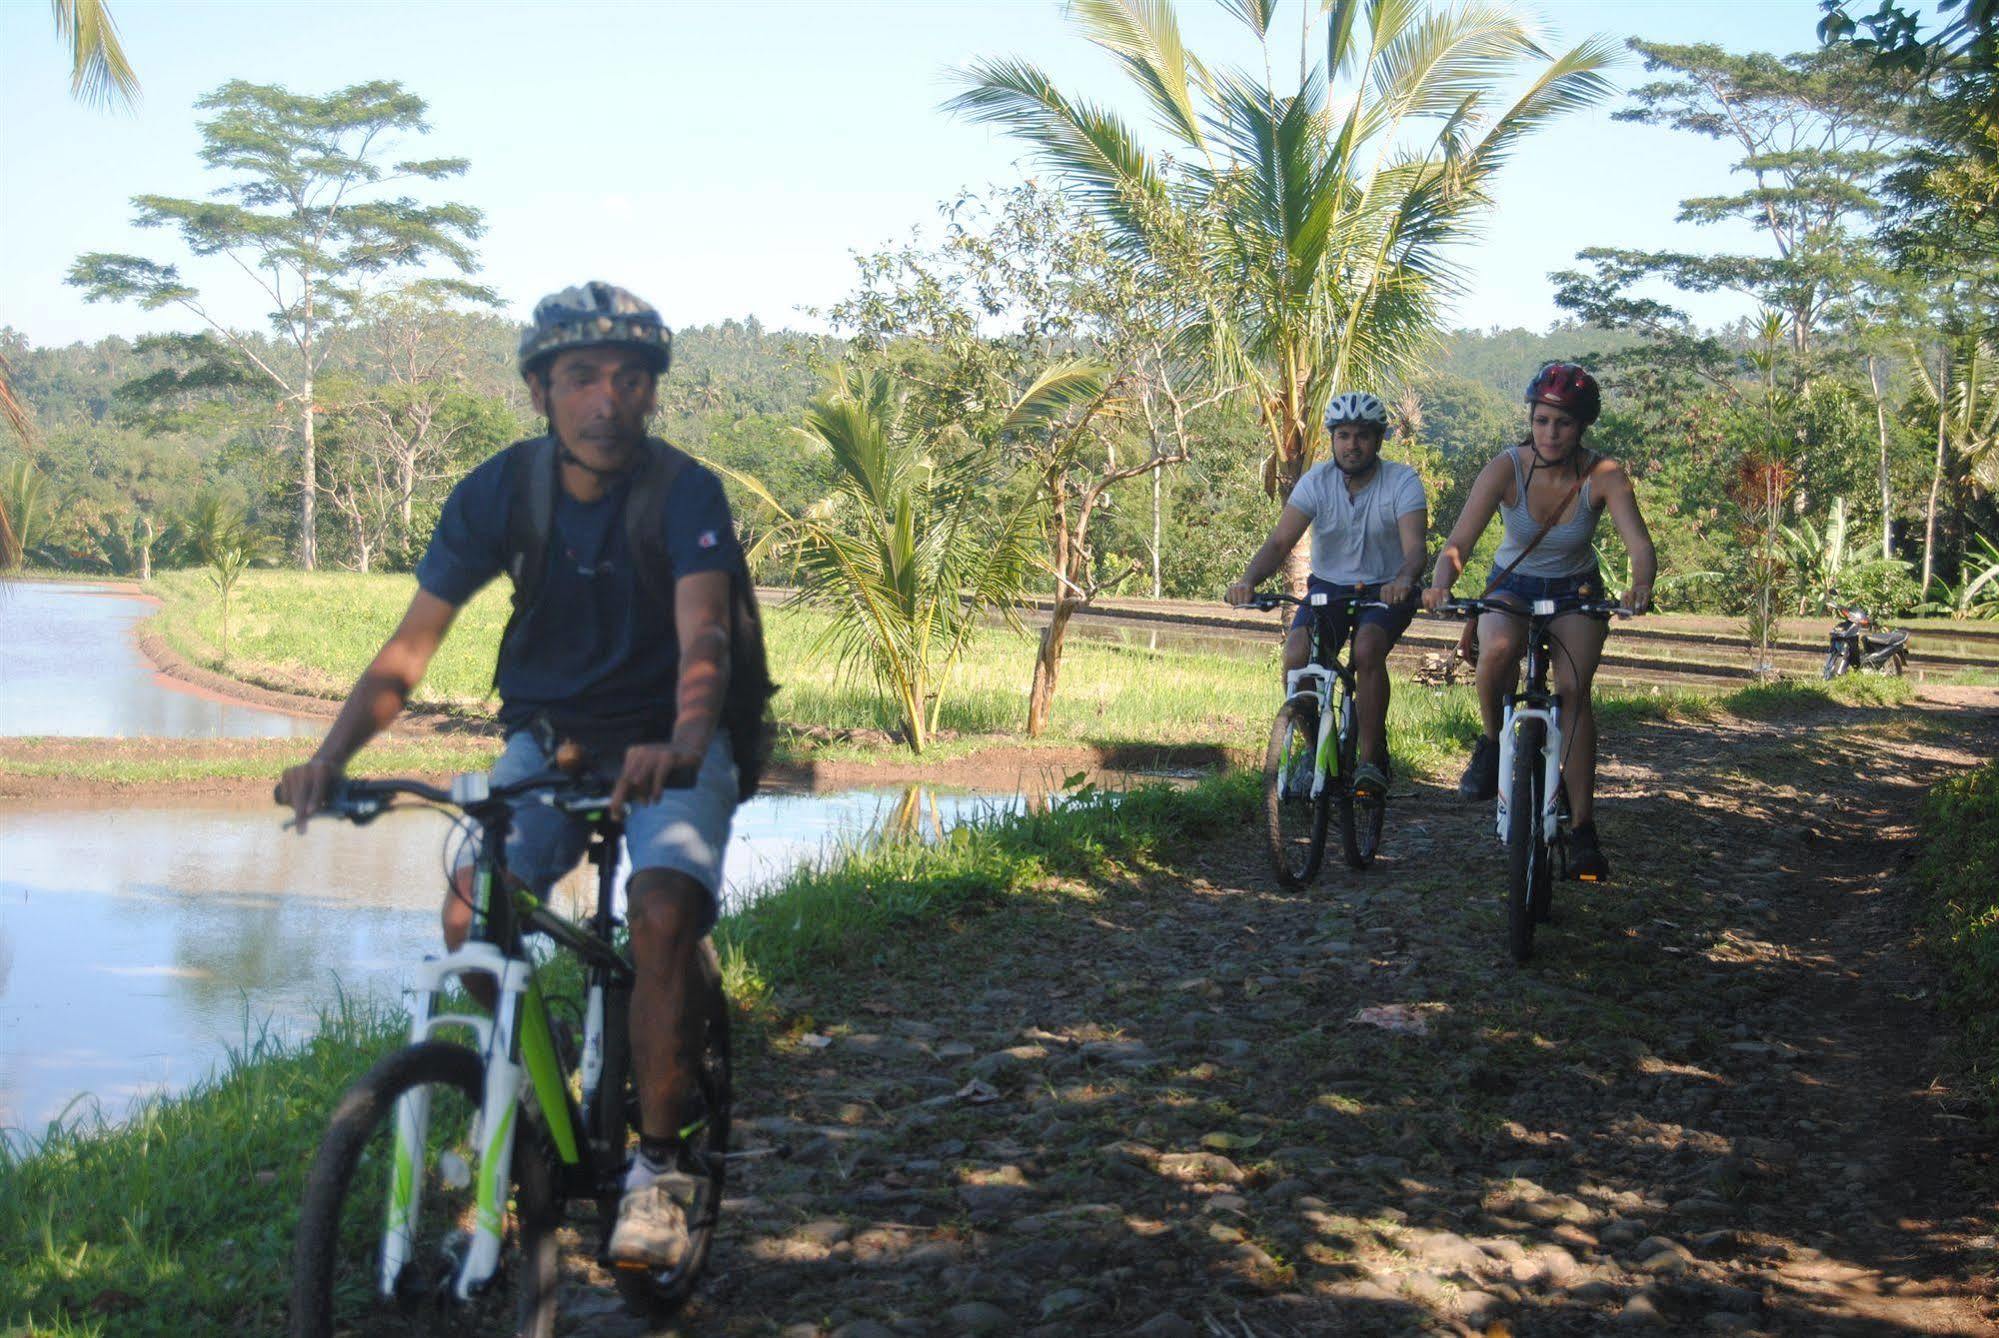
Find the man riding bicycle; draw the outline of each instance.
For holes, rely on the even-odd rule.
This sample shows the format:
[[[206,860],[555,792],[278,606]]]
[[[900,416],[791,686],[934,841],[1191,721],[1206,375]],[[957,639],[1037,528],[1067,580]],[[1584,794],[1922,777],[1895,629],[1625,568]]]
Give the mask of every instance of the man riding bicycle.
[[[1226,589],[1229,605],[1247,604],[1257,584],[1276,572],[1308,528],[1313,532],[1309,592],[1349,595],[1390,605],[1389,609],[1364,609],[1353,622],[1352,662],[1357,700],[1358,762],[1354,782],[1357,791],[1385,792],[1388,780],[1385,724],[1391,690],[1386,656],[1414,618],[1416,585],[1426,554],[1427,499],[1420,479],[1410,466],[1380,459],[1388,419],[1382,400],[1363,391],[1334,395],[1323,418],[1330,436],[1329,458],[1303,475],[1291,491],[1277,523],[1240,578]],[[1303,667],[1310,652],[1310,620],[1318,610],[1301,605],[1285,644],[1285,674]],[[1323,611],[1338,638],[1350,631],[1348,610],[1334,605]]]
[[[312,760],[285,771],[280,790],[302,828],[340,780],[347,761],[399,713],[466,601],[504,569],[515,579],[516,611],[501,644],[495,679],[506,743],[491,780],[507,784],[549,769],[548,738],[572,740],[601,769],[623,814],[631,872],[625,893],[634,982],[628,1020],[642,1136],[606,1252],[617,1265],[673,1269],[685,1247],[692,1179],[677,1168],[677,1146],[700,1029],[691,992],[697,949],[717,918],[724,849],[739,794],[735,754],[721,721],[730,678],[732,588],[744,560],[717,476],[646,436],[659,380],[670,366],[671,333],[653,308],[624,289],[592,282],[542,299],[519,345],[519,368],[549,435],[516,445],[477,466],[450,493],[417,574],[418,589],[400,624],[356,684]],[[505,856],[507,867],[540,894],[578,863],[589,835],[580,818],[525,802],[517,808]],[[524,571],[522,528],[532,490],[525,476],[540,462],[556,477],[538,496],[552,508],[538,571]],[[446,946],[459,947],[469,931],[472,905],[468,853],[444,902]],[[677,457],[655,514],[624,514],[646,460]],[[653,549],[662,549],[671,580],[652,580],[642,567]],[[490,1004],[491,983],[475,976],[471,986]]]

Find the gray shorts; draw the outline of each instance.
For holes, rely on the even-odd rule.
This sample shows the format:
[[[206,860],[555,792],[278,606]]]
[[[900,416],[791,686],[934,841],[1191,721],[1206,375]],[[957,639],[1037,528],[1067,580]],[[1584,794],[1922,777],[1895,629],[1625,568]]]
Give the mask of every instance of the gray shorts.
[[[718,730],[691,788],[663,790],[656,802],[629,805],[625,821],[625,841],[630,870],[669,869],[688,875],[708,893],[700,930],[706,934],[718,917],[724,853],[738,796],[738,779],[726,731]],[[589,827],[580,818],[532,801],[516,803],[505,857],[509,870],[540,896],[578,864],[588,847]],[[548,768],[543,752],[531,733],[513,733],[489,775],[495,785],[516,782]]]

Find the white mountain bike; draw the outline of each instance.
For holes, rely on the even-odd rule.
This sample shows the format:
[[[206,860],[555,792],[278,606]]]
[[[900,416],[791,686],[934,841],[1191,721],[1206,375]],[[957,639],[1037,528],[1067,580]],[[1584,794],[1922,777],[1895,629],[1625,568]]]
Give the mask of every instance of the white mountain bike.
[[[1510,858],[1507,903],[1508,942],[1516,962],[1531,958],[1536,924],[1552,919],[1552,883],[1558,862],[1563,878],[1568,876],[1566,843],[1571,818],[1561,772],[1565,754],[1561,699],[1549,684],[1554,644],[1553,627],[1558,617],[1573,612],[1604,619],[1630,615],[1630,610],[1612,602],[1588,601],[1561,607],[1562,600],[1536,599],[1526,609],[1497,599],[1456,599],[1442,604],[1439,613],[1470,618],[1490,611],[1524,619],[1529,626],[1524,687],[1506,699],[1499,745],[1496,828]]]

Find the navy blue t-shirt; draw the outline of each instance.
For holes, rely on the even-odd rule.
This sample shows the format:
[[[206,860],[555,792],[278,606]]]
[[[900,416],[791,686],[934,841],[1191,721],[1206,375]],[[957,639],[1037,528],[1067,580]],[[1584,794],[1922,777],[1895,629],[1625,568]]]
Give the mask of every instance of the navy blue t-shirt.
[[[634,571],[623,516],[629,478],[617,481],[596,502],[579,502],[558,485],[542,586],[534,607],[523,614],[497,672],[501,725],[516,730],[544,713],[561,733],[600,750],[669,737],[675,718],[679,648],[671,599],[656,601]],[[507,450],[479,465],[451,491],[416,574],[421,589],[459,607],[508,566],[509,514],[517,493],[511,473],[522,453]],[[688,460],[668,488],[659,519],[673,580],[700,572],[733,570],[742,559],[721,481],[712,472]]]

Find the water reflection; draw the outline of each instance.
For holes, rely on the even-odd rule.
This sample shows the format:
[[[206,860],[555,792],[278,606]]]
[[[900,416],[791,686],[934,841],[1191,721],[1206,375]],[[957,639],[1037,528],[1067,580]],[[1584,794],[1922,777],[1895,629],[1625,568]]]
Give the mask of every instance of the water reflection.
[[[271,810],[238,807],[160,811],[0,809],[0,1128],[38,1129],[84,1092],[115,1118],[135,1095],[184,1087],[265,1024],[294,1037],[307,1031],[339,988],[352,997],[394,999],[406,965],[435,949],[447,823],[440,815],[417,811],[394,814],[363,830],[323,821],[301,838],[280,831]],[[913,787],[904,791],[762,796],[739,811],[725,867],[725,904],[737,904],[805,861],[832,857],[879,831],[935,837],[966,820],[1013,808],[1012,796],[942,794]],[[587,864],[557,889],[557,904],[580,914],[593,894]]]
[[[0,641],[8,649],[0,661],[0,736],[51,735],[74,737],[279,737],[317,734],[324,722],[210,699],[168,681],[148,663],[133,641],[131,626],[151,613],[151,604],[102,586],[8,581],[0,587]]]

